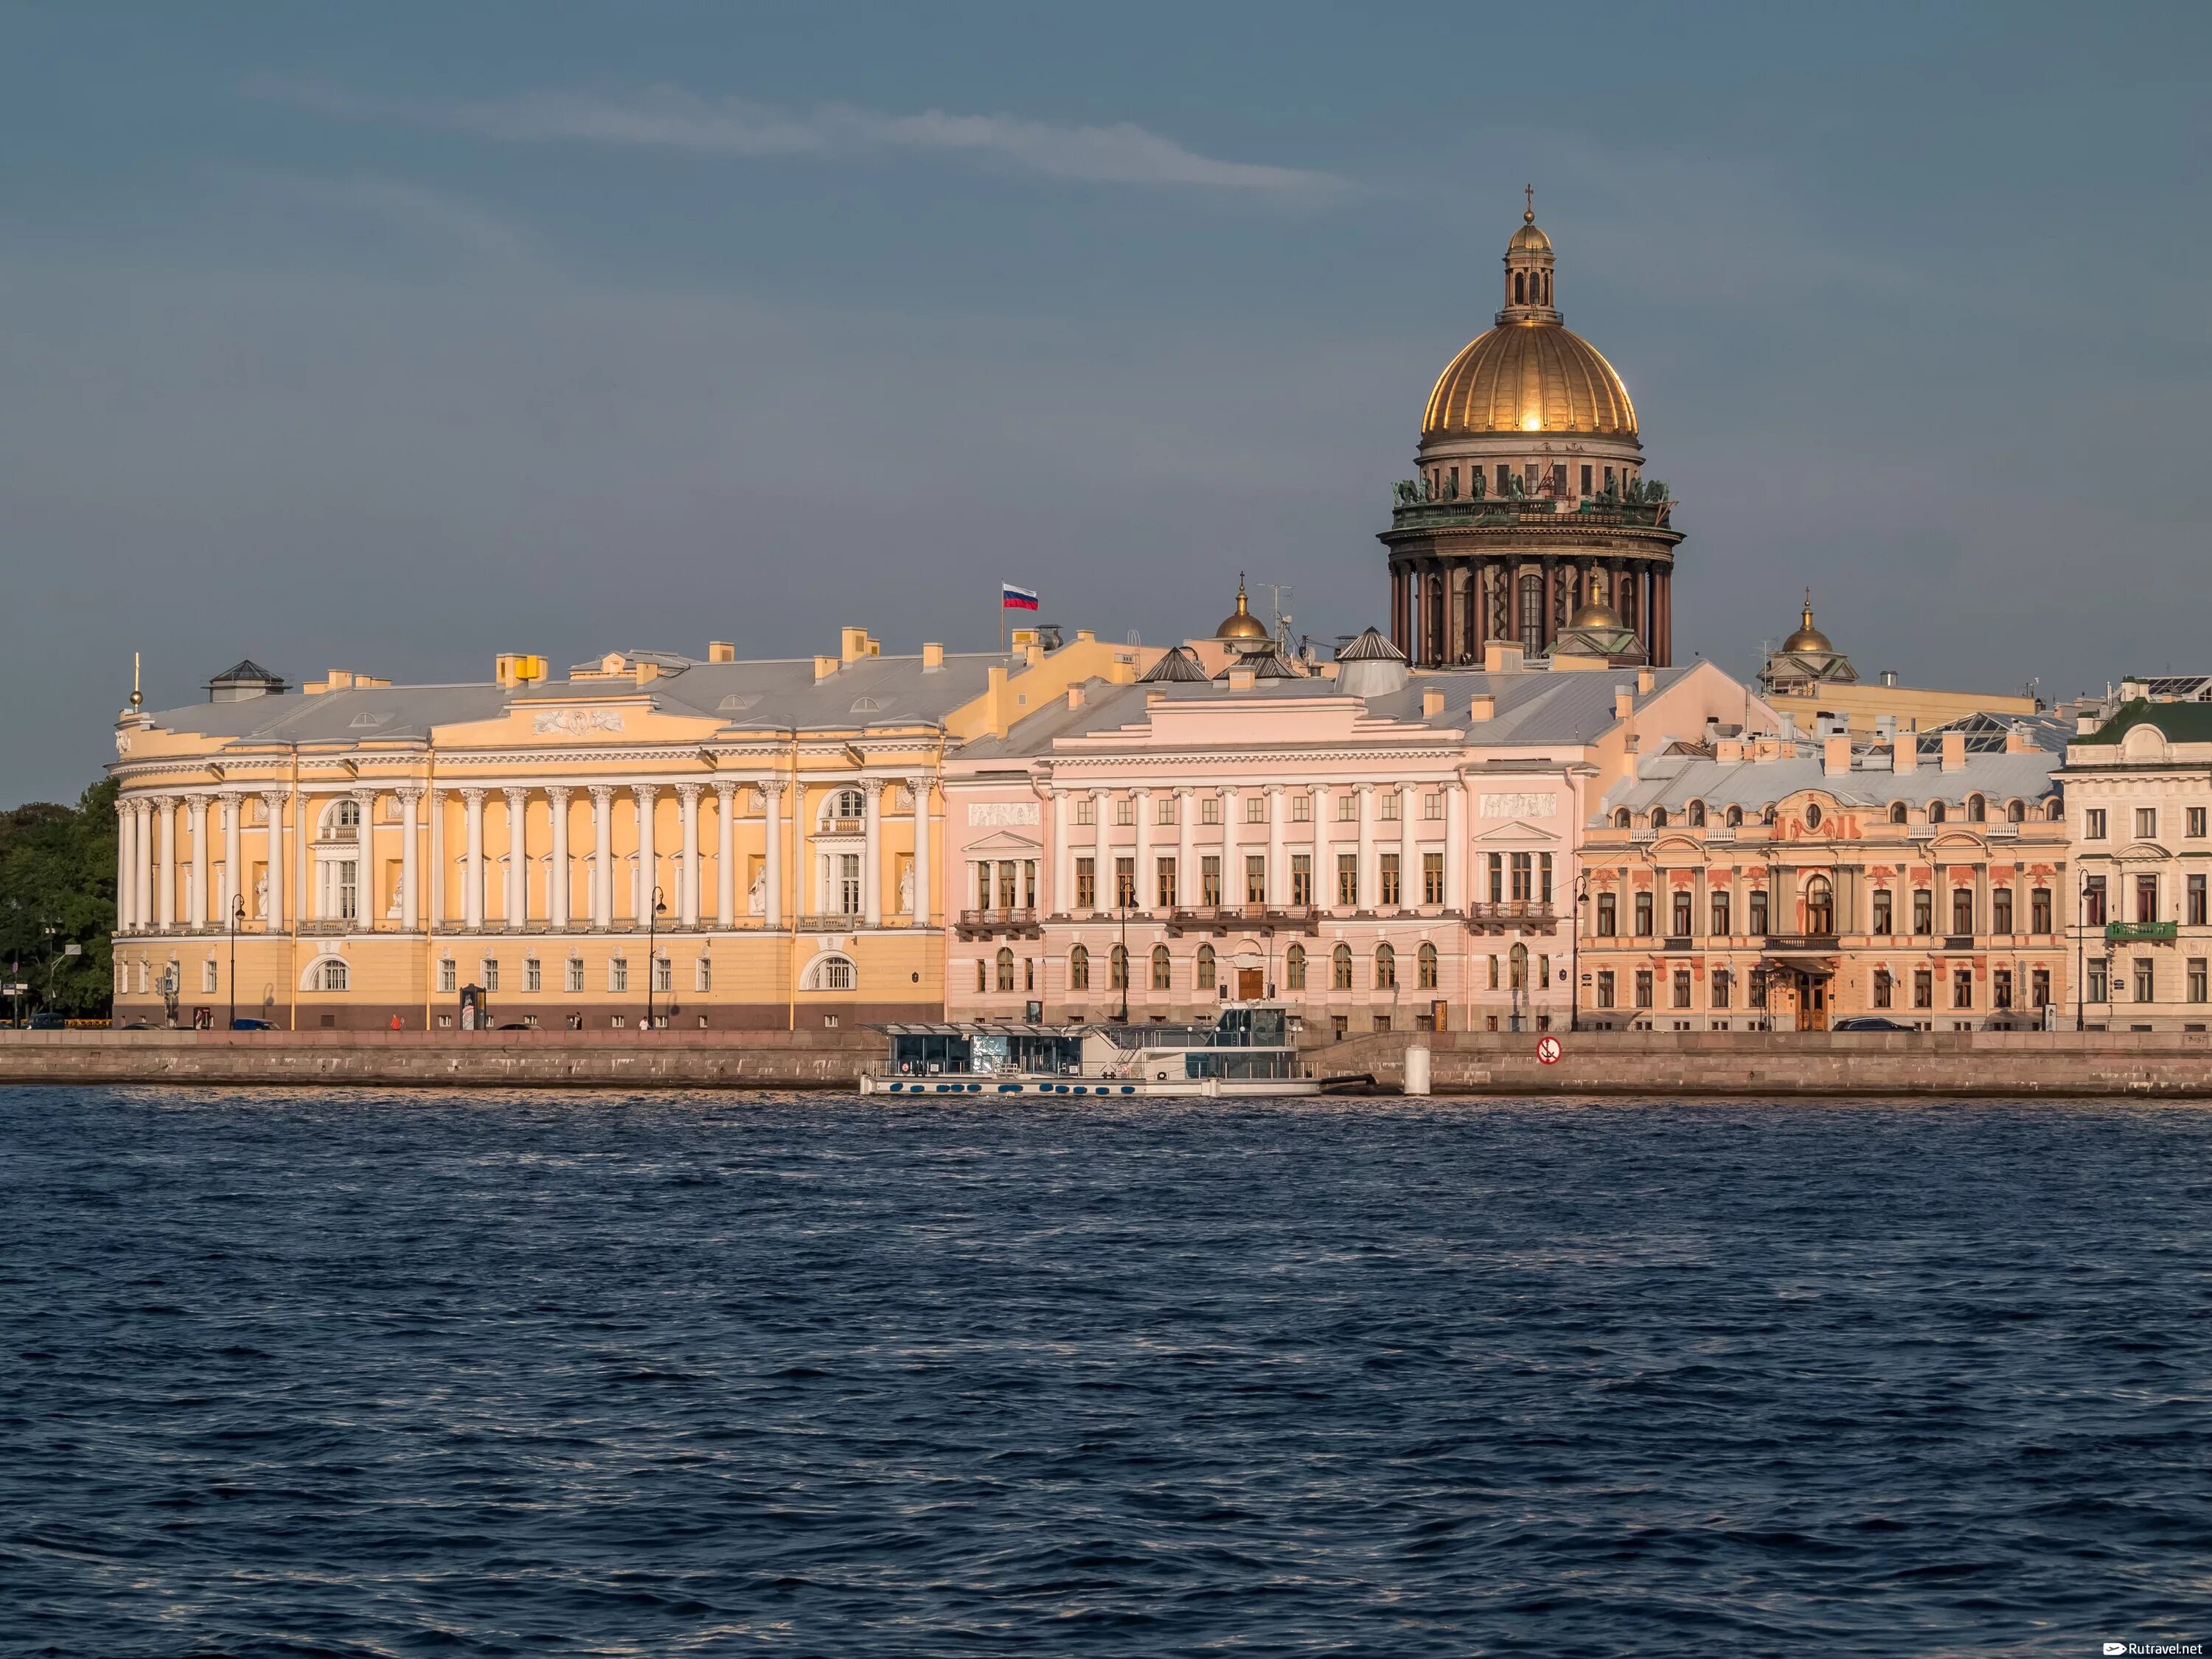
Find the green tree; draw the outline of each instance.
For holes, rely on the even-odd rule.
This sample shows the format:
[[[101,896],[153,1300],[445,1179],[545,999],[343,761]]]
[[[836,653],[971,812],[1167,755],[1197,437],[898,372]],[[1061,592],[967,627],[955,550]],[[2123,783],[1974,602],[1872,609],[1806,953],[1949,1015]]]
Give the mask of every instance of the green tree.
[[[111,1006],[118,835],[115,782],[105,780],[86,789],[75,807],[33,802],[0,814],[0,965],[31,987],[24,1008],[51,1007],[75,1018],[106,1017]],[[82,954],[70,957],[64,948],[74,942]]]

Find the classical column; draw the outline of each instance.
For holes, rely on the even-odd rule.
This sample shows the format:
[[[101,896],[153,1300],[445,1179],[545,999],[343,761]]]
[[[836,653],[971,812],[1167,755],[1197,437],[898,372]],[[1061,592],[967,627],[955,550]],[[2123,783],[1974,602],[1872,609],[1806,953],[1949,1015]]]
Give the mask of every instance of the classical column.
[[[1658,617],[1657,639],[1658,649],[1654,659],[1655,666],[1671,665],[1671,566],[1661,568],[1656,574],[1658,594],[1657,611]]]
[[[772,930],[783,926],[783,892],[782,799],[786,785],[779,780],[769,780],[760,784],[765,815],[764,867],[764,925]]]
[[[1175,790],[1178,832],[1177,840],[1176,893],[1177,908],[1194,909],[1201,901],[1195,842],[1196,794],[1193,789],[1181,788]]]
[[[1370,910],[1377,908],[1376,898],[1374,786],[1369,783],[1358,784],[1358,908]]]
[[[1221,788],[1221,902],[1235,909],[1243,903],[1243,874],[1240,867],[1239,818],[1241,802],[1237,789],[1227,787]]]
[[[158,797],[155,807],[157,816],[156,839],[157,872],[155,916],[156,928],[165,931],[175,922],[175,802],[173,797]]]
[[[928,927],[932,907],[932,854],[929,810],[931,780],[927,775],[918,775],[907,780],[914,804],[914,844],[912,924],[918,927]],[[1057,880],[1056,870],[1052,878]]]
[[[446,875],[444,792],[431,787],[425,792],[425,807],[428,817],[427,846],[428,880],[424,884],[424,916],[428,928],[434,930],[445,922]]]
[[[611,801],[614,791],[611,785],[588,786],[593,804],[594,842],[592,886],[592,926],[604,930],[612,924]]]
[[[206,817],[208,796],[195,794],[185,797],[185,810],[191,844],[191,862],[185,872],[184,925],[194,930],[204,926],[207,921],[208,869],[211,848]]]
[[[882,926],[881,830],[883,779],[869,777],[861,780],[864,804],[864,849],[862,863],[862,895],[863,921],[871,927]]]
[[[1416,818],[1418,802],[1416,786],[1404,783],[1400,789],[1401,824],[1399,908],[1411,910],[1419,904],[1424,897]]]
[[[460,790],[465,801],[465,839],[463,905],[465,927],[471,930],[480,930],[484,920],[484,857],[483,811],[483,789],[471,787]]]
[[[1135,908],[1150,913],[1157,899],[1156,872],[1150,869],[1152,793],[1149,787],[1133,790],[1133,859],[1135,889]]]
[[[653,911],[653,891],[657,884],[657,854],[654,837],[654,805],[659,787],[652,784],[632,785],[637,829],[637,860],[633,906],[633,922],[645,922]]]
[[[1281,785],[1270,785],[1266,787],[1268,836],[1267,857],[1266,897],[1270,908],[1279,910],[1287,902],[1287,860],[1284,841],[1285,789]]]
[[[366,930],[374,930],[382,908],[380,884],[377,880],[374,837],[377,795],[374,790],[356,791],[358,826],[356,853],[356,918]]]
[[[422,791],[410,787],[398,792],[402,805],[402,834],[400,890],[402,930],[411,934],[421,928],[422,915],[418,856],[419,813]]]
[[[559,932],[569,927],[572,879],[568,836],[570,805],[574,791],[570,786],[551,786],[547,788],[550,819],[550,842],[546,882],[546,917],[550,928]]]
[[[1310,857],[1312,884],[1312,901],[1317,908],[1325,910],[1334,907],[1335,892],[1327,814],[1330,809],[1330,792],[1325,785],[1310,786]]]
[[[726,931],[736,926],[736,885],[734,822],[736,785],[724,782],[716,786],[717,810],[717,926]]]
[[[1066,790],[1048,786],[1045,811],[1052,884],[1048,905],[1054,914],[1065,916],[1073,914],[1072,851],[1068,833],[1070,794]]]
[[[1446,824],[1444,904],[1449,910],[1464,913],[1467,908],[1464,884],[1465,803],[1466,789],[1463,781],[1455,779],[1446,789]]]
[[[265,875],[267,896],[264,909],[263,925],[264,933],[278,932],[284,927],[285,899],[283,824],[285,798],[282,792],[264,792],[266,842]]]
[[[705,786],[690,781],[678,784],[681,844],[681,864],[679,903],[679,919],[684,928],[695,929],[699,922],[702,884],[698,832],[698,804]]]
[[[246,796],[234,791],[223,796],[225,847],[224,875],[220,898],[220,921],[225,927],[230,926],[242,888],[242,822]]]
[[[1099,909],[1109,908],[1117,902],[1118,891],[1109,834],[1109,791],[1101,788],[1091,791],[1094,805],[1094,902]]]
[[[115,933],[118,935],[129,933],[135,927],[136,872],[136,807],[133,802],[118,796],[115,804],[118,824],[118,858],[116,878],[116,915]]]
[[[504,923],[509,931],[523,929],[528,919],[528,868],[526,824],[527,789],[510,787],[503,790],[508,830],[508,868],[505,884]]]

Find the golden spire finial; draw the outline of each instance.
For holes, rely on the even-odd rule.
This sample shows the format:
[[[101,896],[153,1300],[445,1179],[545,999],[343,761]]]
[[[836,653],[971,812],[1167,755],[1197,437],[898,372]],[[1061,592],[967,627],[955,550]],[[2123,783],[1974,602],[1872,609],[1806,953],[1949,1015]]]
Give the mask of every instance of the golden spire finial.
[[[141,657],[138,652],[134,651],[133,660],[133,687],[130,698],[130,706],[135,711],[143,707],[143,696],[141,687]]]
[[[1524,222],[1534,223],[1533,200],[1533,183],[1524,185],[1524,194],[1526,200],[1526,205],[1524,210]]]
[[[1809,630],[1814,626],[1814,615],[1810,595],[1809,585],[1805,588],[1802,617],[1802,626]]]

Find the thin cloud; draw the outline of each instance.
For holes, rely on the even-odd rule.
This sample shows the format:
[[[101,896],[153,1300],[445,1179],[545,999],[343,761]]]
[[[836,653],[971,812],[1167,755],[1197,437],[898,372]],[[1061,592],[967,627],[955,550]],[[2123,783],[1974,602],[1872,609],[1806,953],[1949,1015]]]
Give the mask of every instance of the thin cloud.
[[[264,78],[251,87],[260,96],[338,116],[413,122],[511,142],[587,143],[733,159],[808,158],[827,161],[863,161],[894,154],[921,154],[1066,181],[1236,191],[1279,197],[1325,195],[1343,188],[1344,180],[1325,172],[1216,159],[1134,124],[1066,125],[1004,115],[963,115],[937,110],[896,115],[836,103],[798,111],[736,96],[710,99],[676,88],[657,87],[628,98],[564,90],[529,93],[502,99],[435,103],[371,99],[319,82]]]

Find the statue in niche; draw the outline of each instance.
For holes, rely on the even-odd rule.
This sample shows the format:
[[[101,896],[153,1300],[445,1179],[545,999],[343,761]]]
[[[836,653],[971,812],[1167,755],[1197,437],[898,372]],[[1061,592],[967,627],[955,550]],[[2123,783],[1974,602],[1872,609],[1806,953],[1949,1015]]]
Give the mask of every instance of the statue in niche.
[[[748,890],[748,908],[750,915],[756,916],[764,916],[766,909],[766,867],[764,860],[756,862]]]
[[[1486,483],[1484,471],[1481,466],[1477,465],[1470,469],[1469,490],[1470,498],[1478,501],[1484,499],[1486,492]]]
[[[915,872],[912,859],[902,859],[898,883],[898,913],[910,916],[914,914],[915,896]]]
[[[255,901],[254,912],[257,916],[265,920],[268,916],[269,884],[265,872],[255,881]]]
[[[1418,500],[1416,487],[1413,480],[1400,480],[1394,486],[1395,503],[1399,506],[1412,504]]]
[[[1516,471],[1508,475],[1508,495],[1510,499],[1518,501],[1525,499],[1527,493],[1522,476]]]

